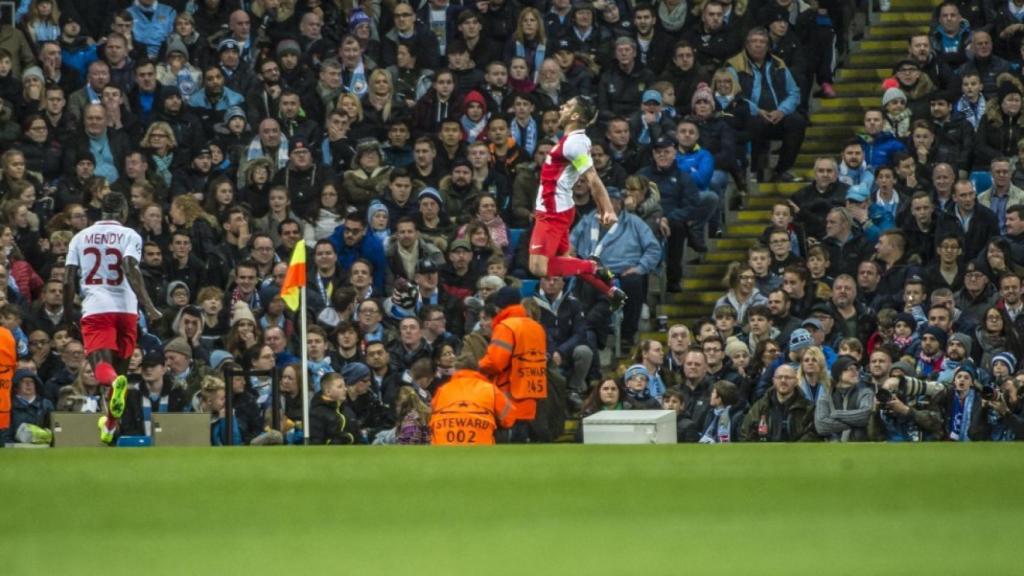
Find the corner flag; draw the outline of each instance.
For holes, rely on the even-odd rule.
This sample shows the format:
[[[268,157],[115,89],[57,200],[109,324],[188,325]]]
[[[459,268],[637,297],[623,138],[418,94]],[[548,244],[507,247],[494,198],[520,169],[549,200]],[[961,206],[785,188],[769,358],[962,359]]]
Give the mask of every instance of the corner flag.
[[[280,294],[289,309],[293,311],[298,310],[300,290],[306,286],[306,253],[304,240],[299,240],[294,249],[286,276],[282,285]]]

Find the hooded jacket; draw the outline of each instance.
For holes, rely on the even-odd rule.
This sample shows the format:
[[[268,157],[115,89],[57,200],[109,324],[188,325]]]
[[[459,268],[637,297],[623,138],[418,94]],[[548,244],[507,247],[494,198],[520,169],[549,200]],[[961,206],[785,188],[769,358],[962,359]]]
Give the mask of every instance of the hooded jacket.
[[[547,361],[547,338],[543,326],[528,317],[522,305],[515,304],[502,309],[493,319],[492,336],[486,354],[480,361],[479,371],[495,382],[499,389],[510,396],[516,412],[516,420],[530,421],[536,417],[536,400],[547,398],[547,382],[545,365]]]

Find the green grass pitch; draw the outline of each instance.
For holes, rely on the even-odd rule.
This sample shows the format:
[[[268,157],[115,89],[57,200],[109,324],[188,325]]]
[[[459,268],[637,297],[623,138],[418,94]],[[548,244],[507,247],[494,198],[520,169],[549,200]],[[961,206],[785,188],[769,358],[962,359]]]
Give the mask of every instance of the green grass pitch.
[[[505,446],[488,449],[374,448],[317,448],[0,450],[0,575],[328,575],[533,575],[854,574],[1020,574],[1023,519],[1024,446],[946,444],[922,445],[565,446]]]

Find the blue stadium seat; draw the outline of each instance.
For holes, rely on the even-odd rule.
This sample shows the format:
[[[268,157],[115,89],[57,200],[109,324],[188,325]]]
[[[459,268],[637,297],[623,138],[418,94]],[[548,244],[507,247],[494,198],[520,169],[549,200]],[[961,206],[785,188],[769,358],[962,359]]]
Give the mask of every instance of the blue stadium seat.
[[[978,171],[970,173],[970,178],[975,187],[975,191],[979,194],[991,188],[992,184],[992,178],[990,173],[986,171]]]
[[[509,228],[507,231],[508,235],[509,245],[509,253],[514,254],[521,240],[524,230],[525,229],[519,228]]]
[[[521,287],[520,292],[522,297],[524,298],[533,296],[536,292],[539,284],[539,281],[535,279],[524,279],[521,283]]]

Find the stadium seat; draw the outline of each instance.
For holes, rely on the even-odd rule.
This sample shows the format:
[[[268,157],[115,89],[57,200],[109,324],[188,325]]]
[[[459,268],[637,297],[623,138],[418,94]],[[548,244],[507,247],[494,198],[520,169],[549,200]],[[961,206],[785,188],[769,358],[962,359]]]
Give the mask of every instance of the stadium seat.
[[[508,234],[509,245],[508,250],[510,254],[515,254],[516,250],[523,235],[524,229],[520,228],[508,228],[507,232]]]
[[[539,281],[534,279],[524,279],[521,283],[520,293],[523,298],[530,297],[536,293]]]
[[[992,187],[992,178],[990,173],[986,171],[977,171],[970,174],[970,178],[974,185],[976,193],[980,193]]]

